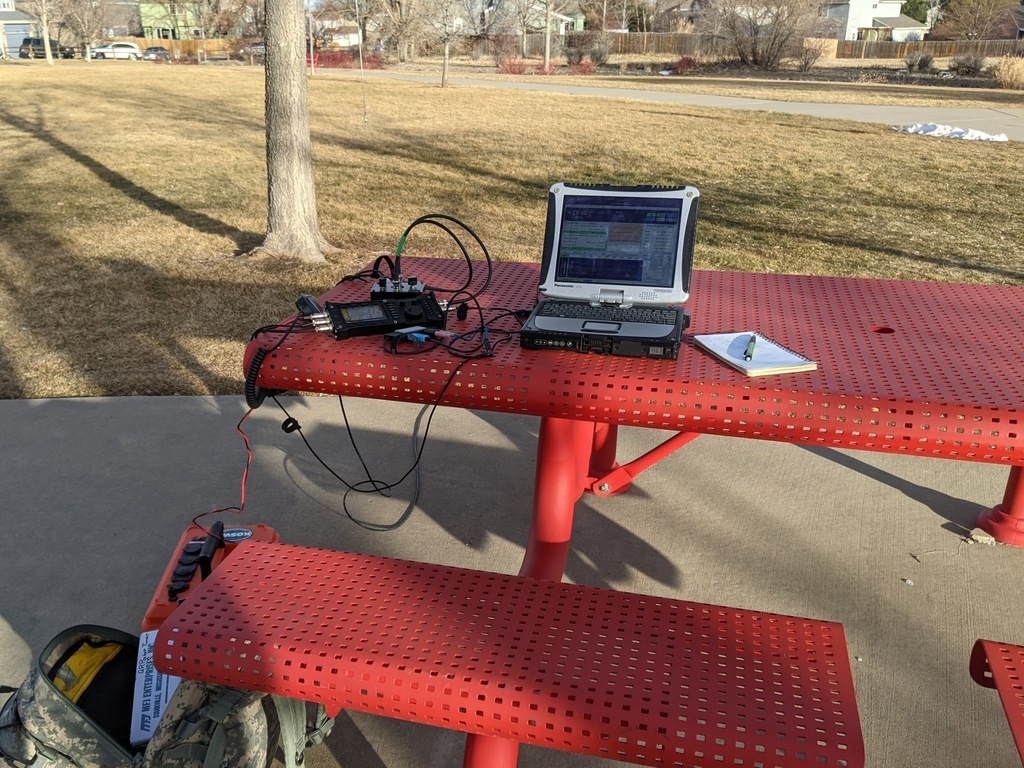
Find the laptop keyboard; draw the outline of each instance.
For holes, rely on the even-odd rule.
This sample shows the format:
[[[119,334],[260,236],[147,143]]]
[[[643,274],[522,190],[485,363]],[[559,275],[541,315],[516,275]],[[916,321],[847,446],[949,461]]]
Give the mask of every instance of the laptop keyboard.
[[[548,300],[542,304],[538,314],[547,317],[608,321],[675,325],[679,313],[675,309],[660,307],[632,306],[626,309],[609,305],[593,306],[584,302]]]

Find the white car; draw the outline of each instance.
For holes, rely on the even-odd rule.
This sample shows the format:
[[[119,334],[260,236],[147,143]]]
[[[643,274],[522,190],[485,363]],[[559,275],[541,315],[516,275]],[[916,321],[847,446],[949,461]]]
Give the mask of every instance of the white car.
[[[91,48],[91,56],[96,59],[103,59],[108,58],[119,59],[138,60],[142,59],[143,54],[139,46],[133,43],[125,42],[112,42]]]

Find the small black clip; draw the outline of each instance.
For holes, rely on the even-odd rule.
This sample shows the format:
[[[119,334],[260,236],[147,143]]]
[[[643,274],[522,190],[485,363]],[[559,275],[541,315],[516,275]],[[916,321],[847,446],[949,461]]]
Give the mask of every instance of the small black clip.
[[[281,426],[282,430],[286,433],[291,433],[300,430],[301,426],[297,420],[293,417],[288,417],[283,422]]]

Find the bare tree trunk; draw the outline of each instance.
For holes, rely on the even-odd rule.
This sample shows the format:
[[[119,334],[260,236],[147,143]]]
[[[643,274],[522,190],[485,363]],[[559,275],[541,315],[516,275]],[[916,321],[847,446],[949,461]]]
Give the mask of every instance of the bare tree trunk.
[[[262,255],[291,257],[312,261],[323,261],[325,252],[337,251],[321,236],[317,215],[313,173],[304,49],[305,16],[302,0],[266,0],[266,86],[265,106],[268,183],[268,213],[267,234],[263,244],[252,253]]]
[[[441,87],[446,87],[448,83],[449,64],[450,52],[450,40],[446,39],[444,42],[443,63],[441,82]]]
[[[545,73],[550,69],[551,55],[551,29],[552,13],[551,4],[552,0],[548,0],[545,4],[545,30],[544,67]]]
[[[54,62],[53,55],[50,44],[50,32],[49,28],[48,9],[46,0],[44,0],[40,5],[40,24],[42,32],[45,56],[48,65],[53,66]]]

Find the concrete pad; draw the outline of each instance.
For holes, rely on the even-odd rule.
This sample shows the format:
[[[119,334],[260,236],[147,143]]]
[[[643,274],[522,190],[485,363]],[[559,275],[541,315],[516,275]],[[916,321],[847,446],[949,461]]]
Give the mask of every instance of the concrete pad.
[[[1000,501],[1008,470],[988,465],[703,436],[639,477],[628,494],[603,500],[589,495],[579,502],[567,577],[575,582],[731,606],[840,621],[846,627],[869,766],[995,768],[1020,765],[996,692],[976,686],[968,675],[969,650],[978,636],[1024,645],[1024,595],[1019,588],[1024,549],[973,543],[969,536],[980,511]],[[135,632],[179,536],[197,514],[239,502],[246,447],[235,427],[247,411],[241,397],[0,401],[4,471],[0,476],[4,536],[0,540],[0,683],[18,685],[46,640],[71,623],[98,623]],[[226,522],[269,524],[288,542],[515,573],[528,532],[538,419],[438,408],[422,455],[419,492],[407,523],[389,534],[360,529],[347,515],[379,523],[398,519],[416,496],[412,475],[389,498],[349,492],[308,451],[298,434],[281,431],[284,414],[270,400],[242,424],[254,452],[242,515],[221,515]],[[312,768],[418,768],[461,765],[462,735],[358,713],[343,714],[331,739],[310,752]],[[413,427],[422,434],[428,417],[421,407],[345,398],[344,405],[358,449],[372,477],[397,482],[414,462]],[[346,433],[338,398],[286,397],[281,402],[327,465],[352,485],[367,478]],[[523,746],[519,764],[525,768],[612,766],[612,762]],[[626,428],[620,432],[620,461],[647,451],[664,433]]]

